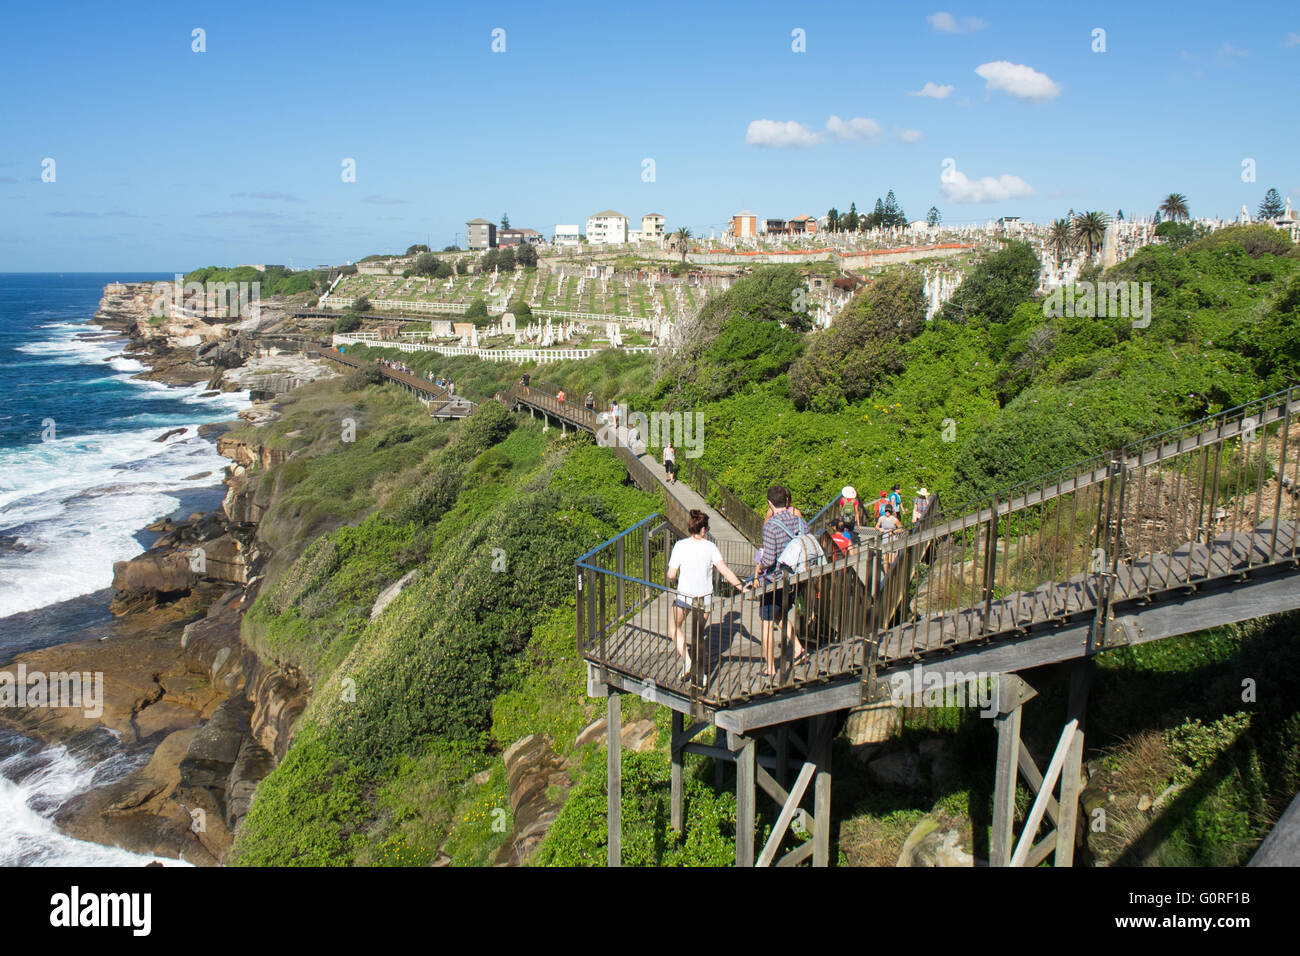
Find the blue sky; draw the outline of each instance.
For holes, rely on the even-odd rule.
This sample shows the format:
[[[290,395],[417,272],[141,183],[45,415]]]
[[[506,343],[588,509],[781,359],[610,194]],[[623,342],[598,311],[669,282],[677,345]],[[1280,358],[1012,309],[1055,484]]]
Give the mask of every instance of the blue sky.
[[[429,242],[438,247],[463,239],[465,220],[481,216],[543,231],[613,207],[634,219],[654,211],[705,236],[743,208],[771,218],[870,207],[891,187],[912,218],[936,204],[948,223],[1012,215],[1046,221],[1074,208],[1149,214],[1170,190],[1187,194],[1193,214],[1234,216],[1244,202],[1253,211],[1270,185],[1300,205],[1300,126],[1293,117],[1300,70],[1300,7],[1294,3],[1105,3],[1045,8],[1041,3],[576,3],[437,6],[425,3],[226,3],[10,4],[0,42],[0,271],[181,270],[217,263],[272,262],[309,266]],[[191,50],[193,29],[205,30],[206,53]],[[1242,182],[1242,160],[1255,160],[1256,182]],[[356,182],[340,178],[344,158],[356,161]],[[55,160],[55,182],[40,181],[45,158]],[[491,51],[495,28],[505,30],[505,52]],[[795,29],[804,30],[806,53],[791,50]],[[1105,30],[1105,53],[1092,51],[1096,28]],[[654,160],[654,182],[642,181],[646,158]]]

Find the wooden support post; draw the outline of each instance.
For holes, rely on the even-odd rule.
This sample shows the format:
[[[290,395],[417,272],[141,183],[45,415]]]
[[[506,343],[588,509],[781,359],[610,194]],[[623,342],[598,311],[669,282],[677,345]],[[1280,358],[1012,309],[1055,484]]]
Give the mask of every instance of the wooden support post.
[[[670,827],[680,834],[683,829],[683,779],[684,743],[678,743],[684,732],[684,718],[681,712],[673,711],[671,719],[672,723],[671,763],[670,780]]]
[[[752,867],[755,861],[756,783],[755,747],[757,742],[751,737],[743,737],[736,762],[737,780],[736,867]]]
[[[1077,663],[1071,671],[1068,710],[1068,718],[1079,722],[1062,771],[1061,793],[1054,866],[1072,866],[1078,813],[1078,804],[1081,786],[1082,762],[1085,741],[1084,721],[1094,665],[1093,660],[1084,660]]]
[[[1022,700],[1017,692],[1018,678],[1014,675],[999,675],[999,713],[995,719],[998,735],[998,742],[995,777],[993,817],[990,852],[990,866],[1009,866],[1013,845],[1013,828],[1017,782]]]
[[[611,867],[621,867],[621,692],[611,686],[608,698],[607,731],[607,842],[608,848],[607,865]]]
[[[785,787],[788,776],[789,740],[789,732],[788,725],[783,724],[777,731],[776,748],[777,761],[775,769],[775,780],[781,787]],[[812,755],[808,755],[812,760]]]
[[[825,725],[817,736],[822,743],[813,745],[819,752],[814,756],[817,762],[817,772],[814,784],[814,808],[813,863],[814,867],[826,867],[830,865],[831,787],[832,783],[831,766],[832,740],[830,730],[832,715],[827,714],[822,717]]]
[[[721,790],[723,786],[725,770],[724,762],[719,759],[715,759],[715,789]],[[721,728],[716,728],[715,735],[715,742],[717,746],[730,751],[729,743],[726,730]]]

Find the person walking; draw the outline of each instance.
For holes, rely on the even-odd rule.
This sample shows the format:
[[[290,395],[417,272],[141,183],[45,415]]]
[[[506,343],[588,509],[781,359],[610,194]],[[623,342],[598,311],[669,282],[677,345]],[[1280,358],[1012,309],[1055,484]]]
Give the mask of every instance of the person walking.
[[[675,456],[675,448],[670,441],[663,449],[663,463],[668,484],[675,484],[677,467]]]
[[[595,401],[593,392],[589,390],[584,400],[584,406],[588,412],[594,412]]]
[[[750,590],[761,590],[760,616],[762,634],[761,641],[765,676],[774,677],[778,674],[775,663],[774,629],[778,629],[784,644],[787,616],[786,593],[778,560],[788,543],[796,537],[808,533],[808,524],[791,506],[788,489],[775,484],[767,491],[768,515],[762,530],[762,547],[755,559],[755,573]],[[797,635],[793,635],[794,664],[801,662],[806,653]]]
[[[843,488],[841,494],[840,519],[843,523],[843,529],[847,536],[857,541],[857,527],[862,521],[862,507],[855,488],[849,484]]]
[[[929,501],[930,493],[923,485],[918,491],[914,504],[912,515],[912,523],[917,524],[924,518],[929,506]]]
[[[676,542],[670,555],[667,570],[667,584],[676,588],[672,611],[670,635],[681,662],[680,679],[685,681],[689,678],[693,662],[682,626],[688,614],[703,612],[707,615],[712,602],[713,590],[712,571],[716,569],[737,591],[743,589],[743,584],[726,563],[716,544],[707,539],[709,519],[704,512],[693,509],[689,511],[687,527],[689,536]]]

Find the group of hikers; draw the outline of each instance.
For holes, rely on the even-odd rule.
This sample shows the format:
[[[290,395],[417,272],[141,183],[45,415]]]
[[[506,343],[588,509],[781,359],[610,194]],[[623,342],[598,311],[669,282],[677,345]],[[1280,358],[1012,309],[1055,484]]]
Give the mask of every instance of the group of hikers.
[[[382,358],[376,358],[376,363],[387,369],[413,375],[419,374],[428,381],[439,387],[447,390],[449,394],[454,394],[455,385],[452,380],[442,377],[436,377],[432,371],[425,373],[419,373],[402,361]]]
[[[740,593],[760,596],[761,648],[764,677],[776,677],[776,634],[784,647],[788,630],[794,666],[804,662],[808,651],[787,621],[796,601],[803,596],[810,582],[804,581],[792,588],[783,586],[786,573],[798,573],[824,558],[832,559],[857,552],[861,531],[874,516],[874,528],[882,535],[891,536],[900,532],[905,514],[899,485],[883,492],[872,506],[864,506],[852,485],[843,488],[839,501],[840,511],[819,537],[812,534],[805,518],[793,504],[790,490],[777,484],[767,490],[767,509],[762,529],[762,545],[755,557],[753,575],[743,582],[725,562],[718,546],[708,538],[709,518],[702,510],[689,511],[687,536],[676,543],[670,555],[667,571],[668,584],[676,590],[669,633],[681,662],[681,678],[686,681],[693,666],[682,624],[693,610],[707,613],[713,594],[712,570],[716,571]],[[913,503],[910,519],[914,525],[923,518],[930,503],[930,492],[922,486]],[[885,571],[893,556],[885,554]]]

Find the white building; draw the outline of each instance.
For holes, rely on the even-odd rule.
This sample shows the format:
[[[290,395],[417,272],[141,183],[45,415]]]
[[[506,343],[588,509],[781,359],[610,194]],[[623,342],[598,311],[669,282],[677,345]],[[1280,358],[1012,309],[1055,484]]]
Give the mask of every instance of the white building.
[[[553,243],[558,246],[575,246],[580,245],[581,241],[580,227],[576,224],[557,224],[554,229]]]
[[[647,214],[642,216],[641,235],[641,240],[649,242],[661,242],[665,234],[665,217],[660,214]]]
[[[586,236],[589,243],[621,244],[628,242],[628,217],[614,210],[606,210],[589,217],[587,223]]]

